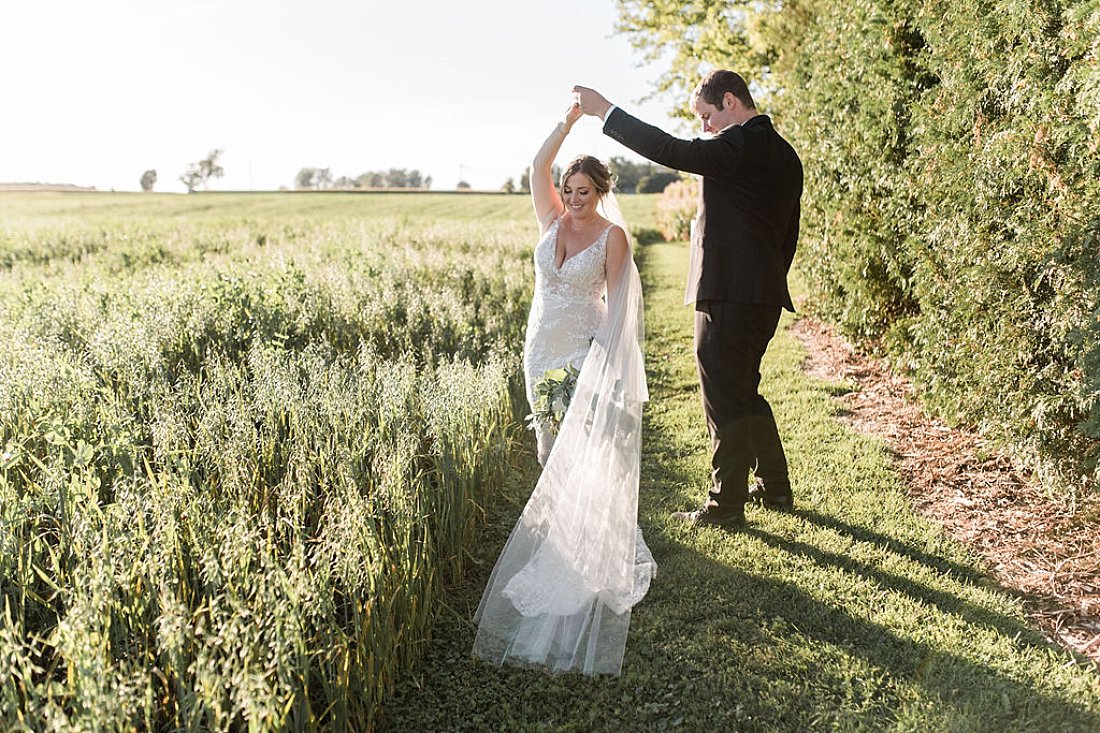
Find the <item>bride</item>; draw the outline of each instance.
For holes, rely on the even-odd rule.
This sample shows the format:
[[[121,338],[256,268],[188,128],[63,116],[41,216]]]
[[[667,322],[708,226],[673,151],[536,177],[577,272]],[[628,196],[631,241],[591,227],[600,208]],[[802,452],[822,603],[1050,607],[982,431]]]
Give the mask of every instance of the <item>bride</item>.
[[[581,155],[566,168],[556,190],[551,173],[553,160],[581,111],[575,103],[541,146],[531,166],[531,193],[541,237],[534,250],[535,290],[527,328],[524,363],[527,397],[535,411],[536,386],[549,371],[572,365],[579,370],[572,400],[557,430],[537,422],[535,428],[542,474],[493,570],[477,611],[478,628],[473,654],[498,664],[506,662],[556,671],[577,671],[589,674],[620,674],[632,607],[643,598],[657,568],[637,526],[642,403],[648,399],[642,350],[643,324],[641,283],[632,257],[626,228],[611,190],[611,172],[596,158]]]

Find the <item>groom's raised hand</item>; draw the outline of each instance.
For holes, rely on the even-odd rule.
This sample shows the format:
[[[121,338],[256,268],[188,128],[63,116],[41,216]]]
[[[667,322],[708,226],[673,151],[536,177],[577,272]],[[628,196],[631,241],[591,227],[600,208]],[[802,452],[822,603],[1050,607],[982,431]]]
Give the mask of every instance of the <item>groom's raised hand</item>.
[[[573,87],[573,92],[583,114],[596,116],[602,119],[611,107],[611,103],[596,90],[582,86],[577,85]]]

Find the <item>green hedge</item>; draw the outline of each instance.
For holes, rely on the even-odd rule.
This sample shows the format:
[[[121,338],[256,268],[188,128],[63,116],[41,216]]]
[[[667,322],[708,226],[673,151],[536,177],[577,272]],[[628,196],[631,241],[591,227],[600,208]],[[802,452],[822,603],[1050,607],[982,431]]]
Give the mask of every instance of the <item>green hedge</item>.
[[[734,67],[759,84],[758,102],[800,152],[807,171],[803,235],[795,265],[807,273],[813,291],[810,307],[868,348],[887,355],[912,374],[928,404],[949,422],[969,424],[1023,453],[1049,484],[1073,491],[1094,484],[1100,475],[1100,65],[1100,2],[975,2],[866,0],[792,2],[775,5],[705,2],[654,4],[620,0],[622,25],[640,47],[678,51],[664,84],[686,97],[700,70],[712,66]],[[705,17],[709,31],[693,33],[690,25]]]

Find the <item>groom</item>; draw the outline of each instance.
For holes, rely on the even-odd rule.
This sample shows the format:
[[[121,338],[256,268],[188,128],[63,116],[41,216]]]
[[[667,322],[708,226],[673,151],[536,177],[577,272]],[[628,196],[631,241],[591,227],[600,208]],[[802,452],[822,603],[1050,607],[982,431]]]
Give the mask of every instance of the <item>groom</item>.
[[[693,93],[692,108],[710,139],[680,140],[629,115],[591,88],[573,87],[583,113],[604,119],[604,133],[656,163],[702,176],[701,197],[692,235],[686,302],[695,304],[695,351],[704,408],[712,446],[713,481],[706,503],[696,511],[674,513],[673,517],[695,524],[738,526],[745,524],[744,504],[751,499],[775,510],[791,510],[793,503],[786,459],[770,405],[758,392],[761,360],[776,330],[782,308],[794,311],[786,280],[798,239],[803,169],[795,150],[774,130],[770,118],[758,113],[745,81],[737,73],[717,69],[706,76]],[[754,469],[757,485],[748,490],[749,469]]]

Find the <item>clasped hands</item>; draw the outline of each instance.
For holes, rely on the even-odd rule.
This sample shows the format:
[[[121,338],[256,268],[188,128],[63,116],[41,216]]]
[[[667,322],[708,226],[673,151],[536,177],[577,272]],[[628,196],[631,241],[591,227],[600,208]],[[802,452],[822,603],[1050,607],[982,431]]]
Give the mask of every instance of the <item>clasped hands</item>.
[[[572,90],[575,97],[575,102],[579,107],[581,113],[598,117],[602,119],[610,108],[612,104],[596,90],[583,86],[575,85]]]
[[[572,88],[575,99],[573,103],[566,112],[562,123],[564,132],[568,132],[576,121],[583,115],[591,115],[602,119],[612,104],[596,90],[586,87],[577,85]]]

